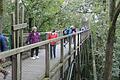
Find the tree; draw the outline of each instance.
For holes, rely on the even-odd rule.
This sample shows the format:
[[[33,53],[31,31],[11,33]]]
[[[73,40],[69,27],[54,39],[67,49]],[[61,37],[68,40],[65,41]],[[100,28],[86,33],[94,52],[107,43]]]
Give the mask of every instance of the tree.
[[[3,20],[2,22],[3,16],[3,0],[0,0],[0,33],[2,32],[3,22],[2,24]]]
[[[54,19],[55,20],[57,15],[59,15],[61,7],[62,4],[64,0],[56,0],[58,1],[54,0],[22,0],[22,2],[24,5],[26,9],[25,11],[26,13],[24,14],[28,14],[24,17],[27,18],[32,18],[33,22],[32,20],[32,26],[35,25],[37,26],[39,31],[46,31],[52,29],[50,28],[55,28],[55,23]]]
[[[109,21],[110,25],[109,23],[110,27],[109,28],[107,40],[105,54],[105,62],[104,75],[104,79],[102,80],[111,80],[112,78],[112,67],[113,59],[112,61],[113,55],[114,44],[115,36],[116,26],[116,22],[120,12],[120,0],[119,3],[117,0],[109,0],[109,19],[110,17]],[[118,3],[117,5],[117,1]]]

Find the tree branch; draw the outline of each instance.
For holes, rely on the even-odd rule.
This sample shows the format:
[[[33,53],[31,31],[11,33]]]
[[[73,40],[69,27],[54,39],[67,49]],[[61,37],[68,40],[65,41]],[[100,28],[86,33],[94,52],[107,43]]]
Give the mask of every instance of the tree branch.
[[[50,17],[49,17],[40,24],[41,27],[43,24],[51,19],[55,18],[56,15],[60,13],[60,11],[57,12],[53,15]]]
[[[112,22],[112,25],[116,24],[116,22],[120,12],[120,0],[116,8]]]
[[[21,0],[23,5],[27,11],[25,12],[27,12],[29,16],[31,16],[30,11],[30,9],[26,6],[24,1],[22,0]]]

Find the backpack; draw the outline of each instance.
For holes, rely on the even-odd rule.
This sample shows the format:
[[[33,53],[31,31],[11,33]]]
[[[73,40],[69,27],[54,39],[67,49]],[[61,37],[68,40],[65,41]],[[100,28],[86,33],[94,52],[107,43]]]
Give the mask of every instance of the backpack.
[[[0,51],[1,53],[2,43],[1,34],[0,36]]]
[[[8,46],[7,48],[7,40],[5,36],[1,35],[0,36],[0,50],[1,52],[7,50]]]
[[[64,35],[67,35],[68,34],[68,30],[66,28],[63,32]]]
[[[0,53],[1,51],[1,50],[2,46],[1,48],[2,44],[1,39],[0,40]]]
[[[70,28],[69,30],[69,34],[71,34],[72,33],[72,29]]]

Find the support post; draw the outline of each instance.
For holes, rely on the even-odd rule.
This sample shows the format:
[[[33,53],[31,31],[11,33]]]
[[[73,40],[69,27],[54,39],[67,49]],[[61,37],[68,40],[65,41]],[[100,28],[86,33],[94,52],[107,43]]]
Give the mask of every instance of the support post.
[[[21,54],[19,53],[20,54],[13,55],[12,58],[12,80],[21,80]],[[15,14],[15,16],[12,16],[12,22],[13,20],[12,25],[19,24],[19,2],[18,4],[19,0],[15,0],[16,9]],[[14,44],[13,48],[15,48],[19,47],[19,31],[18,30],[16,31],[14,31],[12,27],[13,33],[13,40]],[[15,18],[15,19],[14,20],[14,18]]]
[[[77,70],[78,68],[77,73],[78,77],[77,75],[78,78],[76,79],[80,80],[80,34],[78,34],[77,37]]]
[[[82,58],[82,56],[81,58],[82,54],[82,43],[81,36],[81,32],[80,34],[80,66],[81,68],[82,60],[81,62]]]
[[[20,40],[21,38],[20,43],[21,43],[20,46],[23,46],[23,29],[20,30],[21,35],[20,33]],[[21,19],[22,23],[24,23],[24,6],[22,6],[22,19],[21,17],[22,21]]]
[[[69,55],[71,55],[71,46],[72,40],[72,36],[70,36],[69,39]],[[68,60],[68,66],[72,65],[71,64],[71,56]]]
[[[17,68],[15,67],[17,67],[16,63],[17,65],[16,57],[17,59],[16,55],[13,55],[12,58],[12,80],[17,80],[17,75],[16,77],[17,72]],[[13,29],[13,25],[11,29],[12,29],[12,42],[13,46],[12,44],[12,49],[16,48],[16,40],[15,35],[16,37],[15,32]],[[15,23],[15,14],[13,12],[11,15],[12,21],[12,25],[16,24]]]
[[[60,63],[63,63],[64,49],[63,46],[63,39],[61,39],[61,50],[60,59]],[[60,69],[60,80],[63,80],[64,78],[64,76],[63,65]]]
[[[22,68],[21,63],[21,54],[19,52],[19,55],[18,53],[16,57],[18,58],[16,59],[17,63],[16,66],[17,64],[16,69],[17,67],[16,71],[17,69],[16,73],[17,71],[16,77],[17,75],[17,79],[15,80],[21,80],[21,66]],[[15,24],[19,24],[19,0],[16,0],[15,5],[16,5],[15,18]],[[16,38],[17,42],[16,41],[17,47],[16,45],[17,49],[20,45],[19,46],[20,41],[20,37],[19,30],[17,30],[16,33],[17,37],[16,35],[17,40]]]
[[[22,70],[21,61],[21,54],[19,54],[21,53],[17,54],[17,80],[21,80],[21,70],[22,72],[21,68]]]
[[[73,35],[73,36],[74,48],[75,52],[74,53],[74,59],[76,59],[76,35]]]
[[[73,74],[74,72],[74,78],[72,79],[76,80],[76,35],[77,34],[73,35],[74,47],[75,52],[74,53],[74,59],[75,61],[74,70]]]
[[[49,76],[50,78],[49,73],[50,66],[49,53],[49,44],[46,44],[45,47],[45,78],[47,78],[47,80],[49,80]]]

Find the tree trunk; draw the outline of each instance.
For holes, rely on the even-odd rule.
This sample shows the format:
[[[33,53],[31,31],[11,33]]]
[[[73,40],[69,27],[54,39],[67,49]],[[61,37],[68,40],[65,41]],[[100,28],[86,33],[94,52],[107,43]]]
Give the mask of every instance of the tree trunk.
[[[112,22],[114,9],[115,7],[115,1],[114,0],[110,0],[109,8],[109,12],[110,22],[109,20],[110,24],[110,28],[109,28],[107,40],[106,49],[105,54],[106,52],[105,57],[105,66],[104,70],[105,68],[104,73],[104,80],[111,80],[112,76],[112,62],[113,50],[113,46],[115,34],[115,31],[116,27],[115,29],[116,26],[111,24]]]
[[[104,80],[111,80],[112,76],[112,61],[113,53],[113,49],[114,47],[113,46],[115,34],[115,28],[116,30],[115,26],[116,28],[115,24],[114,27],[109,29],[108,37],[107,40],[106,49],[105,54],[106,52],[105,59],[105,65],[104,76]],[[113,26],[113,25],[112,24],[112,26]]]
[[[117,7],[115,7],[116,3],[116,0],[109,0],[110,3],[109,6],[110,9],[109,10],[110,22],[109,20],[110,24],[110,27],[108,33],[107,41],[106,45],[106,49],[105,54],[106,52],[105,57],[105,62],[104,75],[104,79],[102,80],[111,80],[112,78],[112,66],[113,60],[112,62],[113,54],[114,42],[115,36],[116,24],[117,18],[120,12],[120,5],[119,3]],[[120,4],[120,1],[119,2]]]
[[[29,33],[31,30],[32,26],[33,18],[29,18]]]
[[[0,33],[2,33],[3,23],[3,0],[0,0]]]

